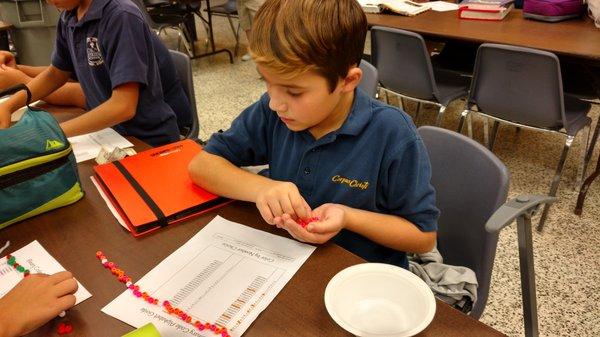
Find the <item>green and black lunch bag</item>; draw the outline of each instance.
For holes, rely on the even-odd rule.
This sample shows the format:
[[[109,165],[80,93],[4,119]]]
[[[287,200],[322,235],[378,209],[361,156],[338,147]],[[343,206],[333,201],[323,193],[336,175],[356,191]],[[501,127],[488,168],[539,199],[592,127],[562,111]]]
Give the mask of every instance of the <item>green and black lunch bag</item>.
[[[19,121],[8,129],[0,129],[0,229],[17,222],[50,210],[74,203],[83,197],[83,193],[80,182],[72,147],[55,119],[48,112],[29,106],[31,95],[27,87],[21,84],[1,92],[0,96],[12,94],[24,89],[27,93],[27,109]]]

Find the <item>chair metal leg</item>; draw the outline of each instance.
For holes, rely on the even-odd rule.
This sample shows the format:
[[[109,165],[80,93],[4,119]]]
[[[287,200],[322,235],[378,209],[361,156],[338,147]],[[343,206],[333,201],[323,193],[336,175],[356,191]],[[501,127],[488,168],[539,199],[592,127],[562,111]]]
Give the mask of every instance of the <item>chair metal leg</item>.
[[[493,123],[492,130],[490,135],[490,139],[489,150],[493,152],[493,150],[494,146],[498,131],[499,126],[499,122],[498,121],[494,121]]]
[[[589,144],[591,129],[589,124],[585,128],[585,142],[582,150],[581,151],[581,160],[580,164],[578,168],[578,173],[575,190],[579,190],[585,178],[586,173],[589,160],[587,156],[588,149],[590,145]],[[582,136],[583,138],[583,133]]]
[[[389,92],[387,90],[383,90],[383,91],[385,95],[384,102],[389,105]]]
[[[594,180],[600,175],[600,157],[599,155],[595,170],[584,182],[581,187],[578,197],[574,213],[577,215],[581,215],[583,206],[589,187]]]
[[[436,121],[436,126],[441,127],[441,125],[444,113],[446,109],[446,106],[440,106],[438,113],[438,115]]]
[[[549,195],[555,197],[557,191],[564,166],[569,150],[573,142],[574,138],[573,136],[567,136],[560,160],[559,161],[557,169],[552,181],[550,190]],[[548,214],[550,205],[546,204],[544,207],[540,220],[537,226],[537,231],[540,232],[542,231]]]
[[[593,154],[600,130],[600,118],[599,118],[596,123],[596,124],[593,135],[586,154],[586,160],[589,162]]]
[[[485,147],[489,149],[490,148],[489,143],[490,145],[489,136],[489,119],[486,117],[484,117],[483,122],[484,126],[483,127],[484,139],[484,143]]]
[[[468,137],[473,138],[473,134],[472,119],[472,114],[469,114],[467,117],[467,131]]]
[[[401,96],[398,101],[400,108],[404,111],[406,111],[405,107],[405,103],[403,98]]]
[[[237,31],[233,23],[233,21],[231,15],[227,14],[226,13],[226,18],[227,18],[231,29],[236,40],[236,44],[234,50],[234,56],[237,56],[238,49],[239,43],[239,25]]]
[[[533,251],[531,218],[529,214],[525,214],[517,218],[517,228],[519,252],[519,259],[521,283],[523,307],[524,329],[526,337],[537,337],[539,334],[538,324],[537,305],[534,262]]]
[[[468,116],[469,114],[469,110],[463,110],[463,111],[460,118],[459,123],[457,130],[458,133],[462,133],[462,131],[464,124],[465,120]]]
[[[416,126],[418,123],[420,114],[421,102],[417,102],[417,106],[415,114],[414,123]]]

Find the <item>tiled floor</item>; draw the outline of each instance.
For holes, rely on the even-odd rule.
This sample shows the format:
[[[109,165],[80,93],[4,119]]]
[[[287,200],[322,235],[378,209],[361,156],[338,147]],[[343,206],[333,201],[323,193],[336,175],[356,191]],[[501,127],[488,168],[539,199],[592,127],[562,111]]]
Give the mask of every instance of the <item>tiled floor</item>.
[[[540,329],[540,336],[600,336],[600,180],[589,189],[583,217],[572,214],[577,194],[574,190],[576,167],[581,146],[578,138],[569,158],[559,190],[559,201],[552,209],[543,234],[533,232]],[[233,119],[247,106],[259,98],[266,88],[250,62],[242,62],[238,56],[234,64],[229,64],[227,57],[223,54],[194,61],[194,80],[201,127],[200,137],[205,139],[218,130],[227,128]],[[563,138],[555,135],[547,135],[525,130],[518,133],[511,127],[501,127],[494,151],[510,170],[511,176],[510,198],[522,193],[547,193],[562,147]],[[515,223],[501,233],[495,263],[490,297],[481,321],[510,336],[524,336],[523,329],[516,230]],[[231,31],[224,18],[215,18],[215,36],[218,45],[233,50],[234,42]],[[457,125],[458,115],[463,103],[458,101],[447,110],[444,127],[454,130]],[[422,112],[423,124],[432,124],[435,110]],[[476,139],[481,140],[482,121],[475,120]],[[600,113],[600,108],[595,106],[592,113],[594,124]],[[593,169],[600,152],[597,148],[589,168]],[[197,43],[199,52],[204,46]],[[240,55],[245,50],[243,44]]]

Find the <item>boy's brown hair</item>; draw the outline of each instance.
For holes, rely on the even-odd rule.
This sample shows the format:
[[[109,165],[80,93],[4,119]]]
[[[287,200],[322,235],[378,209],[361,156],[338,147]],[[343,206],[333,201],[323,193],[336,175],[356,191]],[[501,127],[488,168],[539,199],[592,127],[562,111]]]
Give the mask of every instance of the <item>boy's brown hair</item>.
[[[254,19],[250,41],[250,53],[256,63],[263,65],[288,78],[294,77],[309,71],[315,71],[326,79],[332,93],[341,78],[345,78],[351,67],[360,63],[363,52],[367,29],[367,22],[365,14],[356,0],[267,0],[258,11]]]

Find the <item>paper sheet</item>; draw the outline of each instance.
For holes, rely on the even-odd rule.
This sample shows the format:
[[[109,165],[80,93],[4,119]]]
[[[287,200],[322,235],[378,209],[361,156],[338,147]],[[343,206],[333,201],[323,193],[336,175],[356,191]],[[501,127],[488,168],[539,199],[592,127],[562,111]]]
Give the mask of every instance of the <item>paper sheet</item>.
[[[90,179],[96,188],[112,214],[116,219],[119,224],[128,231],[130,231],[126,224],[124,220],[115,208],[110,200],[104,191],[100,186],[98,181],[97,180],[94,176],[90,176]]]
[[[77,163],[95,158],[104,146],[110,153],[116,146],[122,149],[134,146],[130,142],[111,128],[107,128],[93,133],[68,138],[73,147],[73,148]]]
[[[37,240],[36,240],[11,254],[15,257],[18,263],[29,269],[31,273],[38,273],[53,274],[65,270],[41,245]],[[23,274],[17,271],[11,266],[9,266],[5,257],[0,258],[0,297],[4,296],[8,292],[23,278]],[[92,296],[78,281],[78,289],[75,294],[76,298],[76,305]]]
[[[218,216],[197,234],[143,277],[137,284],[151,296],[160,300],[170,300],[172,305],[185,310],[196,319],[212,322],[226,327],[233,337],[239,337],[268,305],[314,251],[316,247],[285,238],[277,236],[226,220]],[[153,323],[162,335],[171,337],[184,336],[212,336],[212,332],[203,334],[174,316],[170,316],[160,307],[151,305],[133,296],[128,289],[102,309],[103,312],[135,327],[139,327],[149,322]]]
[[[444,1],[433,1],[423,4],[426,5],[430,7],[433,11],[442,12],[449,11],[458,10],[459,6],[458,4],[448,2]]]

